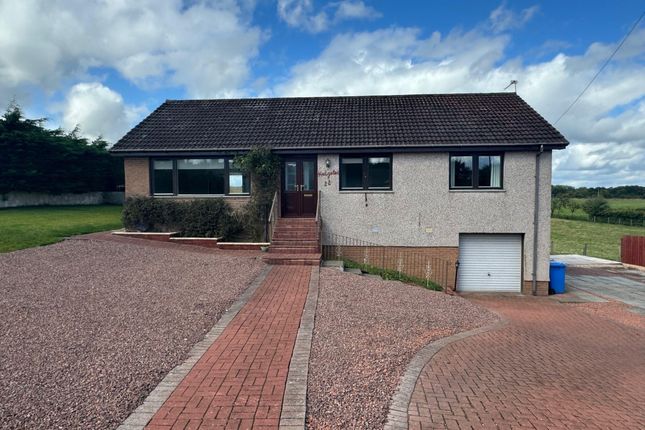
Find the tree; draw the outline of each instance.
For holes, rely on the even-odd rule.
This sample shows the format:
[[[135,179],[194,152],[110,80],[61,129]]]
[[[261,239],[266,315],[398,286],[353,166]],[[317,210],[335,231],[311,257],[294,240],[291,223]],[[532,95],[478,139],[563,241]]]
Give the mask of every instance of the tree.
[[[591,218],[604,215],[609,211],[609,205],[607,201],[602,197],[595,197],[585,201],[583,204],[583,209],[588,215]]]
[[[573,199],[569,199],[568,203],[566,206],[571,212],[572,216],[575,212],[575,211],[581,207],[579,203],[575,200]]]
[[[52,130],[45,128],[46,119],[26,119],[18,105],[11,105],[0,119],[0,195],[13,191],[53,193],[54,194],[113,190],[123,182],[123,171],[122,160],[112,157],[107,150],[108,143],[99,138],[92,142],[79,136],[77,130],[67,133],[60,129]]]
[[[552,199],[551,212],[552,217],[554,213],[558,211],[562,208],[564,207],[564,202],[565,198],[563,197],[556,197]]]

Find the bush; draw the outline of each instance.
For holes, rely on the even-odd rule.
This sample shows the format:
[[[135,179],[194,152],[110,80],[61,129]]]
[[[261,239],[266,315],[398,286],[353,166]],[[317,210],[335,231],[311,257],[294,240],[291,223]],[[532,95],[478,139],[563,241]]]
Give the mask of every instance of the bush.
[[[604,216],[609,210],[609,204],[604,198],[600,197],[594,197],[596,198],[589,199],[584,202],[582,206],[584,211],[588,214],[590,218],[598,216]]]
[[[133,197],[126,200],[122,215],[123,224],[127,230],[132,230],[150,232],[162,232],[177,231],[181,236],[192,237],[229,237],[240,230],[240,221],[228,203],[222,199],[208,199],[185,202],[173,200],[165,200],[146,197]]]
[[[188,203],[183,203],[179,202],[178,204],[184,204],[184,215],[179,225],[182,236],[195,237],[229,237],[240,230],[239,221],[228,203],[222,199],[210,199],[206,200],[195,200]]]

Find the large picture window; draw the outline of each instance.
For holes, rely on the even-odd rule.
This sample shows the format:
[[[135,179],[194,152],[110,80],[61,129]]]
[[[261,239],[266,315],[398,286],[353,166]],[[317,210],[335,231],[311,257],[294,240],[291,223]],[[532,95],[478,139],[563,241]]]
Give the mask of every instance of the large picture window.
[[[503,168],[503,158],[501,154],[475,154],[463,155],[450,155],[450,188],[455,189],[481,188],[484,189],[498,189],[502,188]]]
[[[392,156],[375,156],[357,157],[353,156],[351,157],[341,157],[340,162],[340,190],[392,190],[392,181]]]
[[[244,173],[236,166],[231,158],[218,158],[167,159],[157,159],[152,161],[152,189],[154,195],[248,195],[250,191],[250,181],[248,175]]]

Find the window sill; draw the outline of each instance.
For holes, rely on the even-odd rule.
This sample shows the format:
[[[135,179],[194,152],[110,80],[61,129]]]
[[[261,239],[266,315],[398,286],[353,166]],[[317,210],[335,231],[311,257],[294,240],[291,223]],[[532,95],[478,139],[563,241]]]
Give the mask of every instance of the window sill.
[[[340,195],[341,194],[392,194],[395,192],[392,190],[339,190]]]
[[[475,189],[449,189],[450,194],[451,193],[504,193],[507,191],[504,189],[493,189],[477,188]]]
[[[219,194],[215,195],[203,194],[196,194],[192,195],[186,194],[179,195],[159,194],[153,194],[152,197],[157,198],[168,198],[181,199],[210,198],[227,198],[225,199],[233,198],[249,198],[251,194],[241,194],[229,195]]]

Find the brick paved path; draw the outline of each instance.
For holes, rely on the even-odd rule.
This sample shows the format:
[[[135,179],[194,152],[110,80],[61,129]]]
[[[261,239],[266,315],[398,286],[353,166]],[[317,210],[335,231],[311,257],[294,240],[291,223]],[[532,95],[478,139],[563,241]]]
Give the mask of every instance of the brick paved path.
[[[572,305],[560,304],[548,299],[509,297],[475,297],[474,301],[503,315],[509,322],[503,328],[468,338],[445,347],[427,364],[417,382],[408,411],[410,429],[429,428],[515,428],[636,429],[645,427],[645,332],[634,328],[577,310]]]
[[[282,401],[291,357],[308,289],[311,267],[299,266],[276,266],[271,271],[264,282],[166,401],[155,415],[146,428],[151,430],[156,429],[239,428],[278,428]]]

